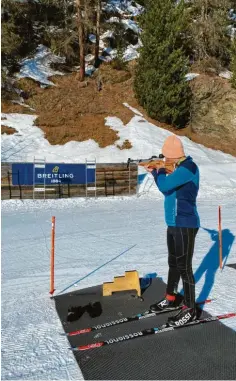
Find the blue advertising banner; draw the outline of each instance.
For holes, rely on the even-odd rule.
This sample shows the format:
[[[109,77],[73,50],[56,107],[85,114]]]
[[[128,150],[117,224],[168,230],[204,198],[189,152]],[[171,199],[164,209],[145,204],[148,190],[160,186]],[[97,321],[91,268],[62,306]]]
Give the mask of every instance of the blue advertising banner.
[[[44,169],[44,165],[39,164],[27,163],[16,163],[12,165],[12,185],[33,185],[33,176],[35,176],[35,184],[39,185],[44,183],[45,178],[45,185],[68,184],[86,184],[86,164],[54,164],[46,163],[45,167]],[[95,175],[96,170],[95,165],[87,165],[87,183],[94,183],[96,174]]]

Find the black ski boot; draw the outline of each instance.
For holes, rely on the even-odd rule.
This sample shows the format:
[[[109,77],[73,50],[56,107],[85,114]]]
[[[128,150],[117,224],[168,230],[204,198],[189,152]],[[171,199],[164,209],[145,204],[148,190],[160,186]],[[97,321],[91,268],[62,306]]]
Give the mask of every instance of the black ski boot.
[[[181,326],[186,324],[197,319],[197,317],[196,308],[190,308],[184,305],[178,313],[174,316],[168,318],[168,326]]]
[[[167,311],[171,311],[176,309],[176,307],[180,304],[176,300],[172,301],[169,300],[165,297],[158,302],[150,306],[150,310],[153,312],[157,312],[165,310]]]

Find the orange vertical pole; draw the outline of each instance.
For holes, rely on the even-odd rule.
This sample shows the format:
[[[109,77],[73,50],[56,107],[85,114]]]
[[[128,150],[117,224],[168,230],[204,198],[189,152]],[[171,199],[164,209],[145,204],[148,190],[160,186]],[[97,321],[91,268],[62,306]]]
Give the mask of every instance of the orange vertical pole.
[[[219,264],[221,270],[223,266],[222,265],[222,234],[221,217],[221,206],[219,206],[218,209],[218,226],[219,242]]]
[[[53,216],[52,219],[51,237],[51,250],[50,267],[50,293],[52,296],[55,290],[54,287],[54,265],[55,243],[55,216]]]

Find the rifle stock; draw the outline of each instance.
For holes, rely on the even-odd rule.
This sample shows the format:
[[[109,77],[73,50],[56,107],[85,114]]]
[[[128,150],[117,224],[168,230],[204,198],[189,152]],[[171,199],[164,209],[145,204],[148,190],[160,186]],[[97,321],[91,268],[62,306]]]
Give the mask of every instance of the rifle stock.
[[[155,169],[164,168],[166,169],[168,173],[169,173],[173,172],[175,168],[175,164],[173,163],[167,163],[163,160],[164,158],[165,157],[161,154],[160,153],[159,158],[156,156],[152,156],[151,158],[147,159],[135,159],[137,160],[131,159],[129,158],[127,162],[127,167],[129,167],[130,163],[135,163],[139,166],[151,168]]]
[[[138,165],[145,167],[156,169],[163,168],[165,168],[169,174],[170,173],[173,172],[175,168],[175,164],[173,163],[167,163],[162,159],[158,159],[160,160],[152,160],[145,162],[140,162]]]

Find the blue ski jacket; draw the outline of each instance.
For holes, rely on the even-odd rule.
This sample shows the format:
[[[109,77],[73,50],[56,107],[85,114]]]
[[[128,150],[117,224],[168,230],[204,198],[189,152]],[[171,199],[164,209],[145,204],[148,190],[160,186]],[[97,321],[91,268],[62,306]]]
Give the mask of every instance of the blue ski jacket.
[[[159,170],[154,169],[152,173],[158,188],[165,196],[164,206],[165,208],[165,219],[168,226],[196,228],[200,226],[200,221],[196,205],[196,200],[199,188],[199,170],[197,165],[193,162],[192,158],[189,156],[179,164],[173,173],[167,175],[164,167]]]

